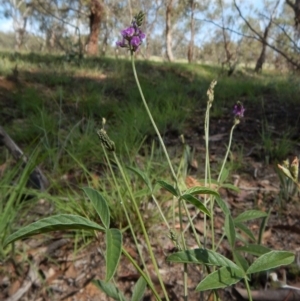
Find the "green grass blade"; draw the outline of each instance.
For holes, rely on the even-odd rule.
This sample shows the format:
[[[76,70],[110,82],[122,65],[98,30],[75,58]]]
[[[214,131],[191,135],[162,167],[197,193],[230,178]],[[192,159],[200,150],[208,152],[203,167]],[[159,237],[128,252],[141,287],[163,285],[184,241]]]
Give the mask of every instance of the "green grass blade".
[[[138,169],[130,166],[126,166],[127,170],[128,169],[140,177],[141,180],[142,178],[142,180],[147,186],[152,193],[153,189],[151,183],[151,182],[145,173],[144,173]]]
[[[106,201],[102,195],[97,191],[91,188],[87,187],[83,188],[83,189],[85,193],[86,194],[93,205],[101,220],[105,228],[108,229],[110,225],[110,213],[109,208]]]
[[[81,216],[65,214],[60,214],[62,215],[57,215],[45,218],[28,225],[12,234],[5,240],[4,245],[6,245],[12,242],[22,238],[32,236],[36,234],[43,233],[60,230],[95,230],[102,231],[106,229],[93,222]]]
[[[121,256],[122,246],[122,234],[120,230],[116,229],[108,229],[106,232],[106,247],[107,245],[106,254],[106,282],[108,282],[113,276],[116,270]]]

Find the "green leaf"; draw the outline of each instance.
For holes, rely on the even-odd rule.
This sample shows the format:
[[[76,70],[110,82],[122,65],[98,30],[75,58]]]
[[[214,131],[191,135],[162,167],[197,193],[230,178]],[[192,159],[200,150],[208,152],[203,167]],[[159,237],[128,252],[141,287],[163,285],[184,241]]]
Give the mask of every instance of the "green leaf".
[[[108,229],[106,232],[106,282],[108,282],[113,276],[116,270],[121,256],[122,246],[122,234],[120,230],[116,229]]]
[[[245,222],[246,221],[255,219],[267,216],[267,213],[257,210],[249,210],[242,213],[234,219],[234,222],[237,223]]]
[[[138,169],[133,167],[127,166],[125,167],[130,170],[140,177],[147,186],[152,193],[153,189],[151,183],[151,182],[145,173],[144,173]]]
[[[229,170],[225,168],[224,168],[220,178],[220,183],[222,183],[226,181],[229,175]]]
[[[166,260],[170,262],[183,263],[203,264],[208,265],[222,266],[229,267],[234,269],[238,268],[236,264],[222,255],[216,252],[206,249],[199,248],[197,249],[182,251],[169,255]]]
[[[268,212],[266,217],[265,217],[261,220],[261,224],[259,230],[258,238],[257,243],[260,244],[262,243],[263,235],[265,231],[270,215],[272,210],[272,208],[269,208]]]
[[[271,251],[267,253],[266,253],[255,260],[252,265],[248,268],[247,273],[248,274],[256,273],[259,272],[275,268],[282,265],[287,265],[293,262],[295,258],[295,256],[293,253],[285,251]]]
[[[244,278],[244,274],[242,270],[240,268],[234,269],[232,269],[228,267],[223,267],[210,274],[206,277],[197,285],[196,290],[197,291],[202,291],[214,289],[224,288],[228,286],[232,285],[238,282],[242,279]]]
[[[106,201],[102,195],[97,191],[91,188],[87,187],[83,188],[83,189],[85,193],[93,205],[105,228],[108,229],[110,225],[110,212]]]
[[[184,192],[184,196],[186,194],[196,195],[203,194],[210,194],[219,197],[219,193],[215,190],[210,188],[199,186],[194,186],[194,187],[188,189]]]
[[[254,235],[250,229],[244,224],[240,223],[235,223],[235,227],[239,229],[245,233],[251,240],[255,241],[256,239]]]
[[[243,246],[236,248],[236,250],[248,253],[256,256],[260,256],[271,251],[271,249],[261,245],[257,244],[248,244],[247,246]]]
[[[188,202],[192,204],[198,209],[202,212],[209,216],[210,216],[210,212],[208,210],[201,201],[192,195],[190,194],[185,194],[181,196],[181,199],[183,199]]]
[[[45,218],[28,225],[20,229],[11,235],[5,240],[4,245],[8,244],[19,239],[35,235],[36,234],[43,233],[60,230],[89,230],[106,231],[103,227],[81,216],[65,214],[60,214],[62,215],[57,215]]]
[[[234,262],[242,269],[246,272],[247,268],[248,270],[249,265],[247,261],[244,256],[243,256],[238,252],[235,250],[231,253],[233,253]]]
[[[115,285],[111,283],[107,283],[103,281],[99,280],[93,280],[92,282],[97,288],[101,290],[108,296],[114,299],[114,300],[123,301],[127,301],[127,300],[123,294],[118,289]]]
[[[225,215],[230,214],[230,209],[229,211],[227,204],[220,198],[222,197],[216,197],[215,199],[218,205],[222,210]]]
[[[171,185],[162,180],[157,180],[156,183],[157,183],[162,187],[168,191],[175,196],[179,197],[178,196],[178,194],[175,188]]]
[[[235,227],[231,214],[227,214],[225,218],[225,232],[229,243],[232,249],[233,250],[235,246],[236,233],[235,232]]]
[[[227,184],[222,184],[221,187],[224,188],[229,189],[236,192],[238,192],[241,190],[239,188],[229,183],[225,183]]]
[[[143,297],[147,284],[147,283],[143,277],[140,277],[134,287],[132,296],[131,301],[140,301]]]

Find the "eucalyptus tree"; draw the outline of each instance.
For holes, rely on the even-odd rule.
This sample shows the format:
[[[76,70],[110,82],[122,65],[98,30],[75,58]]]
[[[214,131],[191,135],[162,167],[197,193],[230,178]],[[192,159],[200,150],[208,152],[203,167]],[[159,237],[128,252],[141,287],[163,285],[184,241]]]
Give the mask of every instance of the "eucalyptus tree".
[[[24,0],[1,0],[0,3],[2,7],[1,6],[1,11],[3,14],[5,18],[11,18],[13,22],[13,28],[15,35],[15,50],[20,50],[20,49],[24,43],[24,40],[27,28],[28,19],[32,11],[28,1]]]

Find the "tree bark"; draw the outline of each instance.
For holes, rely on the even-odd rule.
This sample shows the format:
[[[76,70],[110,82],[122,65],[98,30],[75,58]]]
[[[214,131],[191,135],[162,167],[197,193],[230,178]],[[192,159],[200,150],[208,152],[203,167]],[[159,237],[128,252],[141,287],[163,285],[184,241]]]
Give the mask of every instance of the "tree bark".
[[[286,3],[293,9],[294,13],[295,17],[294,15],[295,28],[298,30],[299,30],[300,20],[300,0],[295,0],[295,3],[291,2],[293,1],[287,0],[286,1]]]
[[[172,51],[172,29],[171,20],[173,7],[173,0],[169,0],[166,5],[166,55],[169,62],[170,62],[174,61],[174,57]]]
[[[103,8],[99,0],[91,0],[90,9],[90,13],[89,17],[90,25],[89,23],[90,29],[90,34],[87,43],[86,47],[86,51],[88,55],[94,56],[98,54],[98,45],[100,28],[101,20],[102,20]]]
[[[265,61],[266,53],[266,49],[267,45],[266,43],[269,33],[270,28],[271,28],[275,12],[279,4],[279,0],[278,0],[274,8],[268,24],[265,29],[264,32],[261,43],[262,45],[262,47],[260,55],[256,63],[256,65],[254,71],[257,73],[261,72]]]
[[[190,40],[188,48],[188,53],[187,55],[189,64],[190,63],[192,63],[194,58],[194,43],[195,31],[195,27],[194,12],[196,4],[194,0],[190,0],[191,10],[190,30]]]

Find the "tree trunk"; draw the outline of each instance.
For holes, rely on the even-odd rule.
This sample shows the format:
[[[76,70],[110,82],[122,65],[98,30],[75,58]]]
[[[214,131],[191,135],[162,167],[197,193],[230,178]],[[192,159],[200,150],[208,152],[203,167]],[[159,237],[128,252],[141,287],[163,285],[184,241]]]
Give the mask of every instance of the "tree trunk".
[[[263,65],[265,61],[266,45],[263,41],[262,45],[262,49],[259,57],[257,60],[256,65],[254,71],[255,73],[259,73],[262,72]]]
[[[256,63],[256,65],[254,71],[257,73],[261,72],[262,70],[263,65],[265,61],[266,53],[267,41],[270,29],[271,28],[275,12],[278,6],[280,1],[278,0],[274,8],[270,18],[269,21],[269,22],[264,31],[264,33],[261,41],[262,47],[262,49],[259,57]]]
[[[167,3],[166,8],[166,55],[169,62],[172,62],[174,59],[172,51],[172,27],[171,22],[172,12],[173,6],[172,8],[173,3],[173,0],[169,0]]]
[[[194,54],[194,46],[195,28],[194,14],[195,6],[195,1],[193,0],[191,0],[191,13],[190,30],[190,40],[188,48],[188,55],[187,53],[188,58],[188,62],[191,63],[193,62]]]
[[[103,8],[99,0],[91,0],[90,11],[89,19],[90,21],[90,33],[86,47],[86,51],[88,55],[92,55],[93,56],[98,54],[98,44],[100,28],[101,21],[103,12]]]
[[[286,3],[293,9],[294,13],[294,20],[296,29],[299,29],[300,21],[300,0],[295,0],[295,3],[291,2],[293,1],[287,0],[286,1]]]

